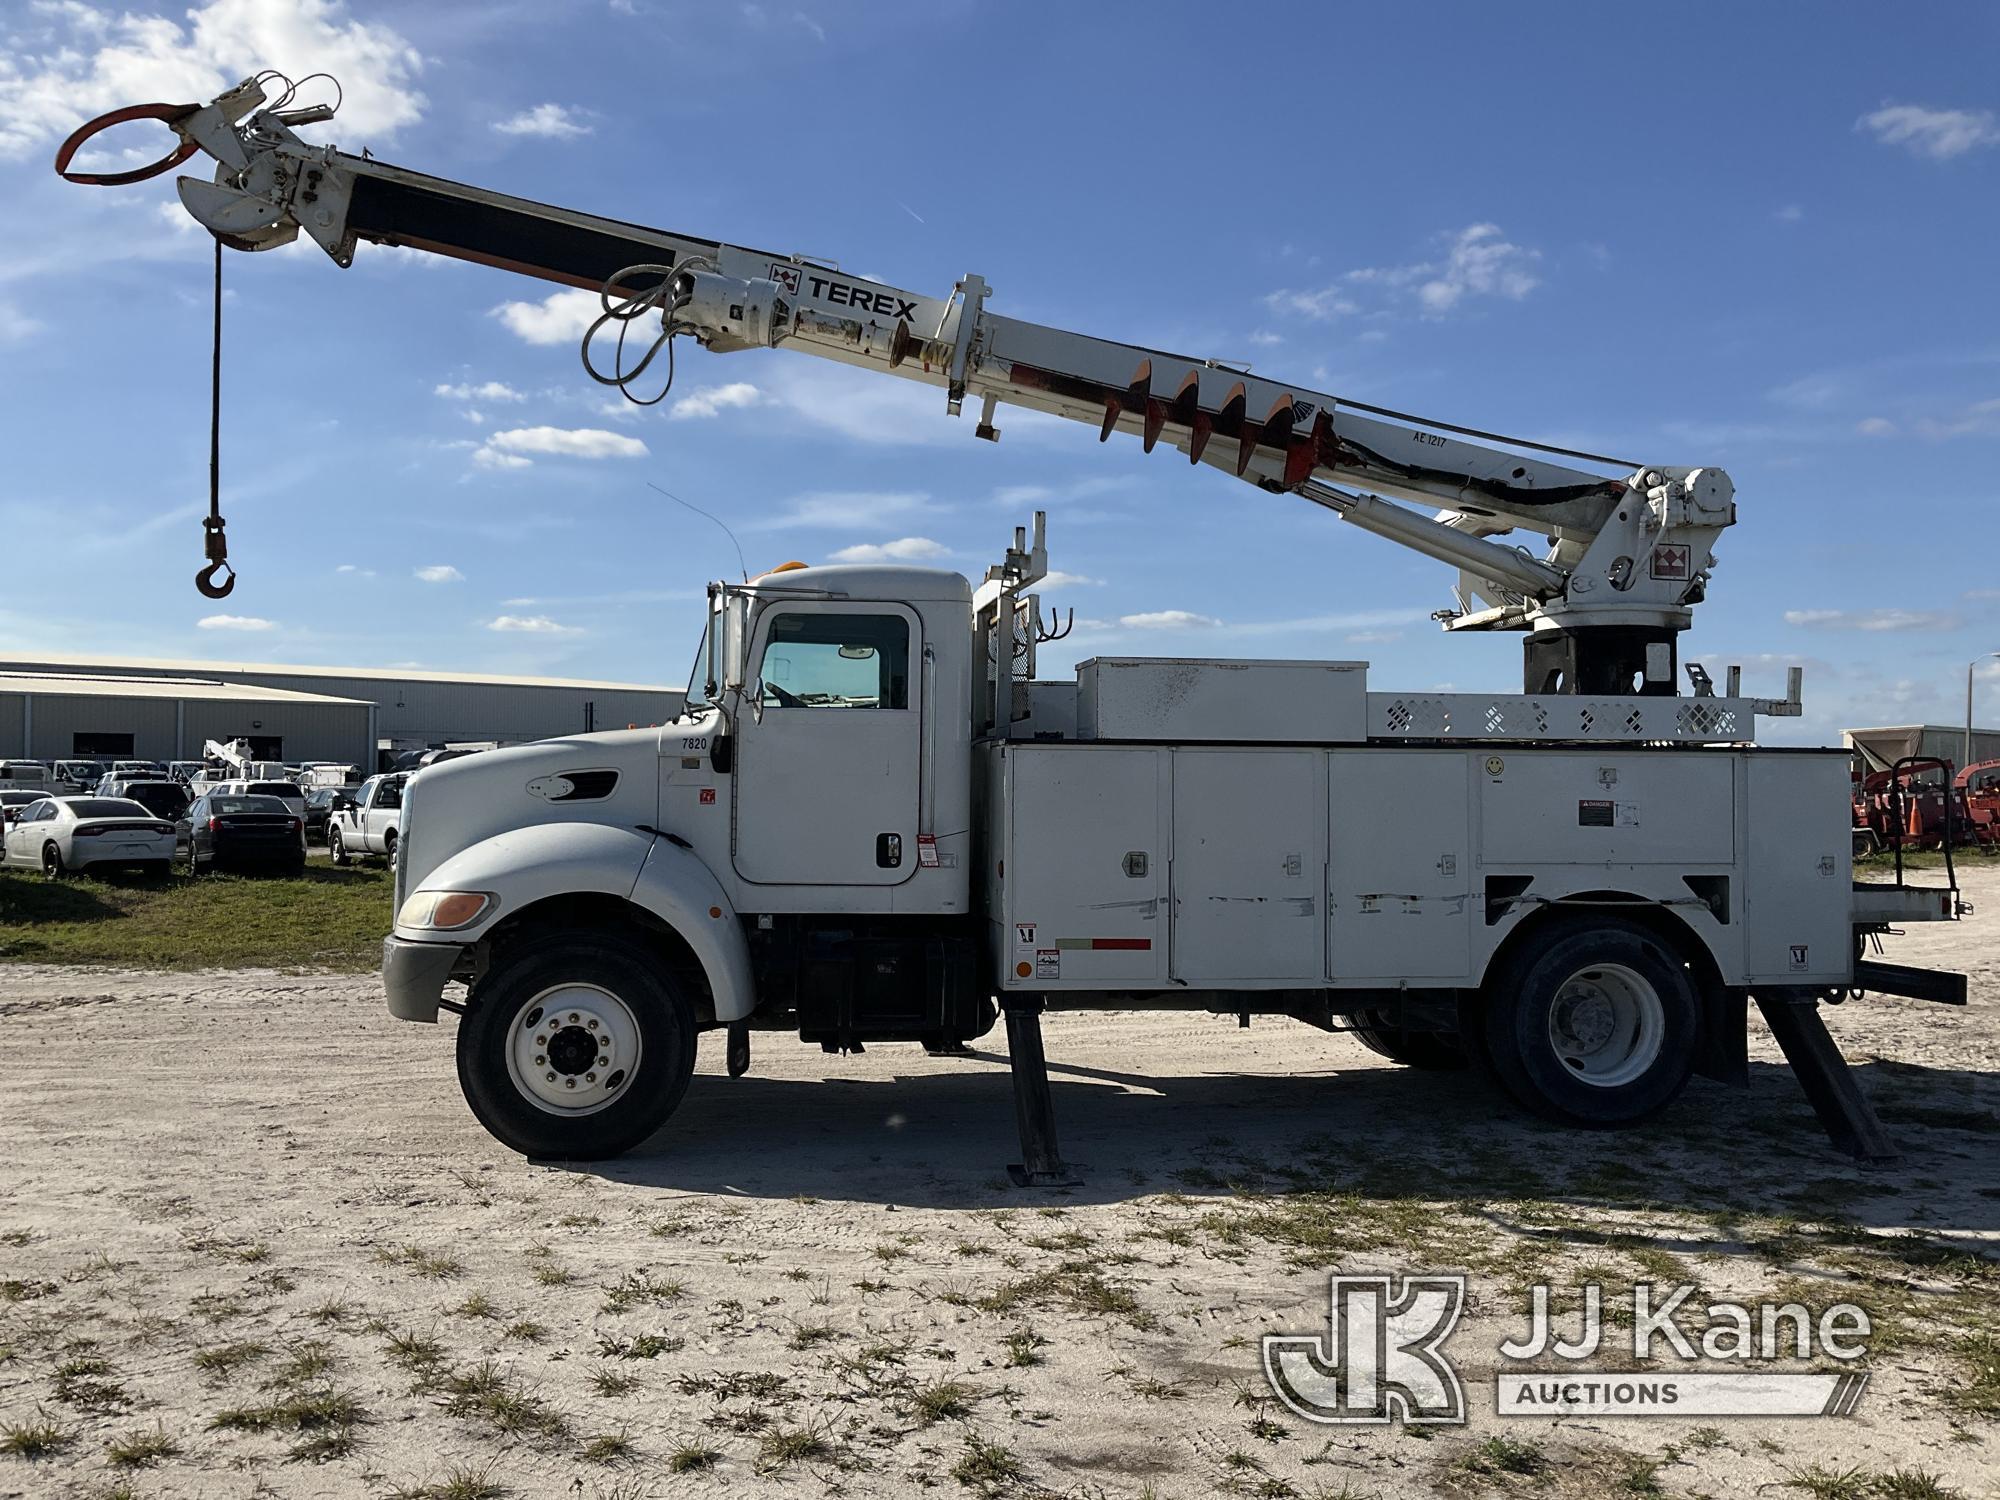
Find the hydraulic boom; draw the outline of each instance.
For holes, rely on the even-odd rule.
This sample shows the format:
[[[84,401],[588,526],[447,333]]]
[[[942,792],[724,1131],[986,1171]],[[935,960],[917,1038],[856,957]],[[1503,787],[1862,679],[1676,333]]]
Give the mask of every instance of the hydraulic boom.
[[[213,181],[180,177],[179,196],[191,215],[232,249],[264,251],[306,234],[344,268],[362,241],[423,250],[605,294],[607,312],[626,319],[658,309],[663,339],[685,334],[713,352],[779,347],[943,388],[949,414],[978,402],[977,435],[997,440],[996,407],[1015,404],[1136,437],[1148,453],[1161,443],[1273,492],[1295,492],[1357,525],[1461,569],[1455,607],[1438,614],[1449,629],[1526,631],[1526,692],[1674,693],[1676,640],[1704,595],[1718,533],[1734,521],[1733,484],[1719,468],[1631,464],[1514,440],[1348,402],[1236,366],[1027,322],[990,311],[988,283],[968,274],[940,299],[855,276],[810,258],[724,244],[520,199],[302,141],[293,127],[328,119],[331,109],[270,107],[263,74],[205,105],[142,105],[91,121],[64,144],[56,167],[74,181],[121,183],[143,179],[204,151],[218,162]],[[180,146],[154,168],[106,176],[68,171],[78,146],[106,124],[159,118],[180,134]],[[1541,556],[1493,539],[1516,529],[1547,538]]]

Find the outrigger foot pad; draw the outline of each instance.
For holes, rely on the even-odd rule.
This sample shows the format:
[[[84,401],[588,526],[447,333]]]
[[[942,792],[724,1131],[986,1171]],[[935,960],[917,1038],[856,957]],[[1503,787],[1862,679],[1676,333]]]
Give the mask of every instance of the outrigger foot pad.
[[[1756,993],[1755,1001],[1834,1146],[1843,1153],[1865,1162],[1889,1162],[1900,1154],[1826,1027],[1814,995],[1780,991]]]

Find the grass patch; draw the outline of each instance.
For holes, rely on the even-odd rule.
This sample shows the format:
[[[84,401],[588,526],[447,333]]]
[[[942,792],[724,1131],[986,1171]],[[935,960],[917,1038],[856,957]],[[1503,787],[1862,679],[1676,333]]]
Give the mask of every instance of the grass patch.
[[[207,876],[198,881],[178,873],[167,880],[121,872],[50,883],[27,870],[0,869],[0,961],[103,965],[172,970],[259,967],[367,972],[379,966],[381,938],[391,924],[392,878],[386,869],[334,867],[314,862],[300,879]]]
[[[75,1440],[72,1434],[53,1422],[41,1418],[33,1421],[14,1424],[0,1424],[0,1455],[32,1461],[57,1456],[69,1449]]]
[[[662,1354],[675,1353],[685,1346],[685,1338],[655,1333],[650,1333],[627,1338],[600,1336],[598,1343],[599,1353],[606,1358],[637,1359],[651,1360]]]
[[[210,1428],[246,1432],[291,1432],[298,1438],[290,1453],[295,1460],[325,1462],[349,1455],[356,1445],[355,1429],[370,1418],[366,1409],[353,1394],[330,1387],[286,1392],[268,1404],[227,1409],[211,1419]]]
[[[508,1378],[490,1359],[471,1369],[450,1374],[441,1383],[446,1411],[453,1415],[482,1421],[502,1436],[532,1436],[555,1441],[569,1436],[569,1421],[549,1405]]]
[[[912,1391],[908,1398],[913,1412],[921,1425],[928,1426],[942,1420],[963,1418],[970,1415],[975,1404],[986,1395],[985,1391],[965,1381],[947,1378]]]
[[[439,1480],[396,1488],[388,1493],[388,1500],[502,1500],[514,1492],[493,1479],[490,1468],[476,1469],[461,1466],[450,1470]]]
[[[620,1429],[619,1433],[598,1433],[587,1440],[583,1449],[583,1457],[590,1462],[607,1465],[629,1461],[636,1456],[636,1447],[627,1433]]]
[[[1018,1482],[1022,1476],[1021,1463],[1007,1447],[974,1437],[951,1469],[952,1477],[962,1486],[978,1490],[983,1494],[991,1495]]]
[[[1066,1262],[1062,1266],[1004,1283],[975,1304],[981,1311],[1006,1314],[1030,1305],[1057,1306],[1077,1313],[1119,1317],[1141,1331],[1157,1326],[1158,1319],[1141,1308],[1131,1289],[1109,1281],[1094,1271],[1087,1262]]]
[[[836,1455],[829,1424],[815,1420],[801,1427],[774,1427],[764,1433],[759,1445],[758,1470],[763,1473],[776,1472],[793,1464],[829,1460]]]
[[[696,1441],[680,1441],[668,1455],[666,1462],[669,1472],[679,1474],[698,1472],[711,1468],[719,1463],[722,1456],[720,1452]]]
[[[1509,1438],[1495,1436],[1476,1444],[1458,1460],[1456,1467],[1471,1473],[1485,1475],[1511,1475],[1523,1477],[1538,1477],[1549,1470],[1548,1459],[1533,1444]]]
[[[607,1314],[621,1313],[637,1306],[662,1304],[678,1300],[686,1294],[685,1282],[656,1279],[646,1272],[635,1272],[627,1275],[606,1292],[602,1310]]]
[[[1951,1351],[1959,1370],[1959,1379],[1945,1390],[1947,1404],[1961,1411],[1988,1418],[2000,1417],[2000,1336],[1986,1332],[1977,1332],[1960,1338]]]
[[[114,1440],[106,1446],[106,1459],[112,1467],[129,1469],[149,1468],[182,1452],[179,1444],[164,1431],[162,1424],[150,1431],[141,1429]]]
[[[375,1259],[381,1264],[403,1268],[424,1279],[439,1280],[453,1279],[464,1273],[463,1262],[446,1252],[429,1250],[421,1246],[409,1245],[400,1247],[381,1247],[375,1253]]]

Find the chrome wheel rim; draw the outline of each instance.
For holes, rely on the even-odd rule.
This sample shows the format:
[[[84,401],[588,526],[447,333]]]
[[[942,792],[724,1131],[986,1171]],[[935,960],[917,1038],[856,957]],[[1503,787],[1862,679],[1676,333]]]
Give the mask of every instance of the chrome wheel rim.
[[[546,1112],[566,1116],[589,1115],[607,1108],[631,1088],[640,1066],[642,1048],[637,1018],[622,999],[599,986],[566,983],[546,989],[518,1007],[509,1023],[507,1058],[510,1077],[524,1098]]]
[[[1558,990],[1548,1016],[1548,1043],[1566,1071],[1578,1081],[1595,1088],[1613,1088],[1630,1084],[1649,1070],[1662,1053],[1665,1031],[1665,1009],[1653,984],[1625,965],[1605,964],[1579,969]]]

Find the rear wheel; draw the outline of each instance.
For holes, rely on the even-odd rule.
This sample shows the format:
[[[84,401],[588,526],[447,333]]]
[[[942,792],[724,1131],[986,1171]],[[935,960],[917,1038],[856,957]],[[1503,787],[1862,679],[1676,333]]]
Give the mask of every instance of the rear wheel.
[[[51,840],[43,846],[41,861],[42,871],[47,879],[56,880],[64,878],[69,872],[59,847]]]
[[[347,866],[350,862],[350,858],[339,830],[335,828],[328,831],[328,846],[331,863],[337,866]]]
[[[392,872],[397,868],[398,860],[398,839],[395,831],[390,831],[385,835],[384,850],[387,863]]]
[[[1679,1095],[1692,1073],[1699,1036],[1699,1008],[1695,985],[1682,958],[1649,929],[1616,918],[1600,917],[1549,929],[1489,984],[1481,1016],[1484,1051],[1504,1089],[1528,1109],[1559,1122],[1602,1128],[1633,1124],[1658,1112]]]
[[[696,1048],[696,1020],[685,997],[642,949],[614,938],[552,934],[516,948],[476,987],[458,1033],[457,1060],[462,1091],[477,1118],[501,1143],[532,1158],[590,1160],[618,1155],[650,1137],[676,1108],[692,1074]]]
[[[1456,1032],[1414,1030],[1396,1025],[1386,1011],[1372,1010],[1358,1013],[1353,1019],[1355,1038],[1372,1051],[1394,1062],[1424,1071],[1457,1071],[1468,1066],[1465,1051]]]

